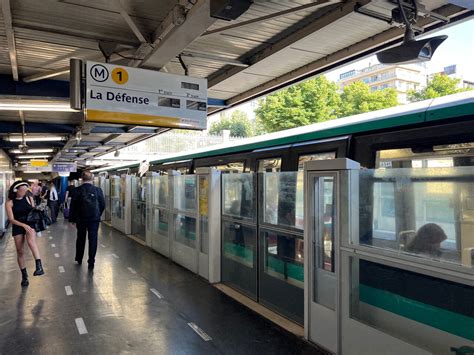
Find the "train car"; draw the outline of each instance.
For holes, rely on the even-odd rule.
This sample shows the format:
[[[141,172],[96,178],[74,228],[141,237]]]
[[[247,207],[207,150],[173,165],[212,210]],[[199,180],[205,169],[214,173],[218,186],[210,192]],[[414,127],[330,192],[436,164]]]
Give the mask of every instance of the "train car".
[[[319,330],[324,324],[323,319],[336,311],[340,328],[356,319],[367,334],[374,328],[391,336],[387,339],[379,334],[380,346],[402,339],[408,352],[423,353],[421,349],[437,353],[449,352],[449,344],[459,346],[474,341],[473,285],[474,215],[474,92],[464,92],[459,94],[339,119],[246,139],[237,144],[216,146],[151,162],[150,169],[157,183],[149,188],[158,195],[176,196],[176,188],[168,188],[177,182],[171,174],[190,176],[189,183],[183,182],[184,197],[200,208],[196,181],[190,177],[207,168],[220,173],[219,281],[304,327],[307,338],[337,352],[345,343]],[[156,203],[156,215],[141,217],[141,224],[147,218],[170,239],[177,236],[168,229],[182,229],[178,239],[188,244],[197,237],[186,230],[198,231],[200,215],[167,208]],[[314,166],[335,166],[317,162],[340,162],[341,159],[354,162],[359,168],[352,171],[333,171],[329,174],[304,171]],[[424,234],[437,240],[436,253],[425,253],[417,241]],[[173,259],[172,247],[163,252],[164,239],[159,240],[152,236],[149,244],[156,250]],[[129,165],[128,170],[133,174],[137,172],[138,165]],[[351,305],[349,309],[339,306],[342,299]],[[135,204],[144,203],[135,192]],[[310,209],[315,200],[319,201],[317,210]],[[117,174],[116,169],[109,169],[109,175]]]

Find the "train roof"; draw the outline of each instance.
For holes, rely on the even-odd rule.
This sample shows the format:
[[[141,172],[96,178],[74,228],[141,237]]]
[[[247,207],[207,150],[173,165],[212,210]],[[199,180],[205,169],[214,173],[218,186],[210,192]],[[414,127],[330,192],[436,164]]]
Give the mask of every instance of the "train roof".
[[[355,133],[368,132],[384,129],[405,126],[470,115],[474,115],[474,91],[467,91],[461,93],[380,110],[365,113],[313,124],[244,139],[234,143],[227,143],[199,149],[189,152],[184,152],[161,159],[150,161],[154,165],[188,160],[205,157],[210,157],[286,145],[307,141],[320,140],[350,135]],[[140,164],[130,164],[123,166],[119,166],[95,169],[96,172],[114,170],[122,168],[129,168],[138,167]]]

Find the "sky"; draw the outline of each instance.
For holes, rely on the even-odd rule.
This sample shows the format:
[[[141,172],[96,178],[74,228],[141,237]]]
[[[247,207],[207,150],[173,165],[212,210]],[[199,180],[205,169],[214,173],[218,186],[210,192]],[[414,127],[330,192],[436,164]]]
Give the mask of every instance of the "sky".
[[[474,19],[473,19],[447,27],[435,33],[431,33],[425,36],[446,35],[448,35],[448,39],[442,43],[435,53],[431,61],[426,63],[427,73],[433,73],[443,71],[443,68],[450,65],[456,64],[458,73],[460,73],[464,79],[474,81]],[[372,65],[378,64],[375,54],[326,73],[325,74],[330,80],[337,81],[341,73],[354,69],[360,69]],[[241,110],[247,113],[249,118],[254,119],[255,115],[253,111],[256,106],[256,99],[230,109],[226,111],[229,114],[236,110]],[[208,116],[208,128],[214,122],[219,120],[219,114]],[[424,36],[420,36],[416,38],[422,38]]]

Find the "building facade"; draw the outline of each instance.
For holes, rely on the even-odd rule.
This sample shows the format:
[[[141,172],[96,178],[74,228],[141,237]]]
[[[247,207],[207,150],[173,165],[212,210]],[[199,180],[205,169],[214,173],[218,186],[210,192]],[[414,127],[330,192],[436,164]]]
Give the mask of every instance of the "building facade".
[[[353,69],[347,72],[341,73],[338,82],[341,89],[350,84],[357,81],[361,81],[369,85],[372,91],[388,88],[393,88],[397,91],[399,103],[403,104],[408,103],[407,94],[409,90],[418,90],[425,85],[426,81],[425,70],[424,66],[420,65],[389,65],[377,64],[358,70]]]

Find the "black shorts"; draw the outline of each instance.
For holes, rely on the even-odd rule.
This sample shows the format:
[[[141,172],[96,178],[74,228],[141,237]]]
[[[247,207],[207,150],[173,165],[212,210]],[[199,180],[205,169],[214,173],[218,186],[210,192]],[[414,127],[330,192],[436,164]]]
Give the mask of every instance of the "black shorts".
[[[22,227],[16,225],[12,225],[12,236],[21,235],[26,235],[26,230]]]

